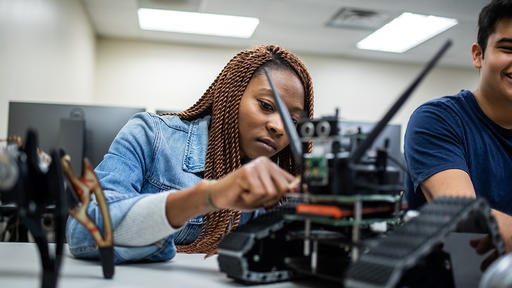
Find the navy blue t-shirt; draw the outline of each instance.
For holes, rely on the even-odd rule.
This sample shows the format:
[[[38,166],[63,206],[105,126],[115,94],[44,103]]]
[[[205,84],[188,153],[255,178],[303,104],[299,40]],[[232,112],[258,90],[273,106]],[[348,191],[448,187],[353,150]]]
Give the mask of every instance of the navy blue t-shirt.
[[[410,118],[405,137],[404,146],[405,157],[409,171],[406,183],[408,206],[414,209],[427,202],[418,187],[422,181],[439,172],[449,169],[458,169],[466,171],[469,175],[473,184],[477,197],[482,197],[486,199],[492,208],[499,210],[508,214],[512,214],[512,129],[506,129],[498,125],[487,117],[480,108],[472,92],[463,90],[456,95],[444,97],[430,101],[417,108]]]

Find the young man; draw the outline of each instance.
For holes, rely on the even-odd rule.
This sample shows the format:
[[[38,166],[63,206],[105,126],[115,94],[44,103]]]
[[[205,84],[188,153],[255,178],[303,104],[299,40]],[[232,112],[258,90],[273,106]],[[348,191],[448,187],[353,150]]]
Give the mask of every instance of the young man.
[[[485,198],[493,208],[492,212],[497,221],[508,251],[512,251],[512,0],[494,0],[480,11],[479,19],[478,42],[472,45],[472,58],[474,67],[480,70],[480,81],[476,91],[463,90],[456,95],[439,98],[425,103],[414,112],[409,122],[405,138],[405,156],[409,170],[408,193],[407,198],[411,207],[415,209],[427,201],[442,195]],[[471,245],[481,254],[491,250],[492,246],[488,238],[471,241]],[[492,261],[491,257],[482,263],[484,267]]]

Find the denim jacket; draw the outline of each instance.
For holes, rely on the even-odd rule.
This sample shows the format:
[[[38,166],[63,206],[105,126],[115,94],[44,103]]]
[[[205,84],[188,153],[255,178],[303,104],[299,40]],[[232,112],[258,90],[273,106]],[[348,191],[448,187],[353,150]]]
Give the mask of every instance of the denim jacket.
[[[108,204],[113,229],[116,229],[132,206],[141,199],[151,194],[171,190],[180,190],[197,184],[203,177],[208,139],[209,116],[191,121],[185,121],[175,116],[158,116],[152,113],[143,112],[135,114],[121,130],[113,142],[107,154],[95,170],[104,191]],[[116,263],[139,261],[162,261],[172,259],[176,253],[175,244],[183,245],[193,242],[199,235],[203,219],[202,215],[188,221],[187,225],[165,238],[151,245],[139,247],[128,247],[114,246],[114,259]],[[87,230],[74,219],[70,217],[65,230],[70,251],[75,256],[81,258],[99,258],[99,251],[97,245]],[[87,212],[103,234],[102,216],[94,196]],[[251,218],[251,213],[241,213],[240,224],[247,222]]]

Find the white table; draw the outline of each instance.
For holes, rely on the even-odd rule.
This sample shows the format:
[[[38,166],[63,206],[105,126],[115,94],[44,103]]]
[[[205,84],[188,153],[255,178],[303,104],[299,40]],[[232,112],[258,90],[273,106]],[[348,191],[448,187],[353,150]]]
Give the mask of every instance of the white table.
[[[219,271],[217,256],[213,256],[205,259],[203,254],[177,254],[175,258],[167,262],[116,265],[113,279],[104,279],[100,262],[79,260],[70,255],[66,245],[61,267],[57,287],[64,288],[99,287],[115,288],[146,287],[163,287],[167,288],[182,287],[188,288],[201,287],[213,288],[218,287],[278,288],[285,287],[341,287],[335,283],[325,282],[315,279],[260,285],[245,286],[229,278],[223,273]],[[41,272],[42,268],[38,250],[35,243],[12,243],[0,242],[0,288],[11,288],[26,287],[39,288],[41,284]],[[482,273],[477,269],[484,257],[476,255],[469,246],[469,239],[474,239],[474,235],[456,233],[447,238],[445,249],[450,252],[454,269],[454,276],[457,287],[477,287]]]
[[[318,280],[313,280],[275,283],[266,285],[245,286],[234,281],[219,271],[217,256],[213,256],[206,259],[200,254],[178,254],[175,258],[168,262],[116,265],[113,279],[104,279],[101,266],[98,261],[90,261],[78,260],[71,256],[66,245],[57,286],[61,288],[102,287],[112,288],[149,287],[163,287],[167,288],[180,287],[190,288],[197,287],[206,287],[210,288],[221,287],[247,287],[251,288],[262,287],[270,288],[293,287],[320,287],[333,286],[328,283],[319,284]],[[41,272],[42,268],[38,251],[35,243],[10,243],[0,242],[0,288],[11,288],[26,287],[39,288],[41,284]]]

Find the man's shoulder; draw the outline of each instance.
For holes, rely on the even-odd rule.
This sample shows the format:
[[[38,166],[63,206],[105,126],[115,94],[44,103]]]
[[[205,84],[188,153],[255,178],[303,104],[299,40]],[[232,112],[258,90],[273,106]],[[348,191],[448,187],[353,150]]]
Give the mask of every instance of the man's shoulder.
[[[460,121],[466,118],[474,109],[474,96],[469,90],[463,90],[454,95],[442,97],[430,100],[421,105],[412,113],[410,121],[415,122],[422,119],[428,120],[430,122],[443,119],[443,121]]]
[[[457,109],[471,101],[471,99],[473,96],[472,92],[467,90],[461,90],[460,92],[454,95],[445,96],[438,98],[430,100],[421,105],[418,109],[423,109],[427,108],[432,109]]]

